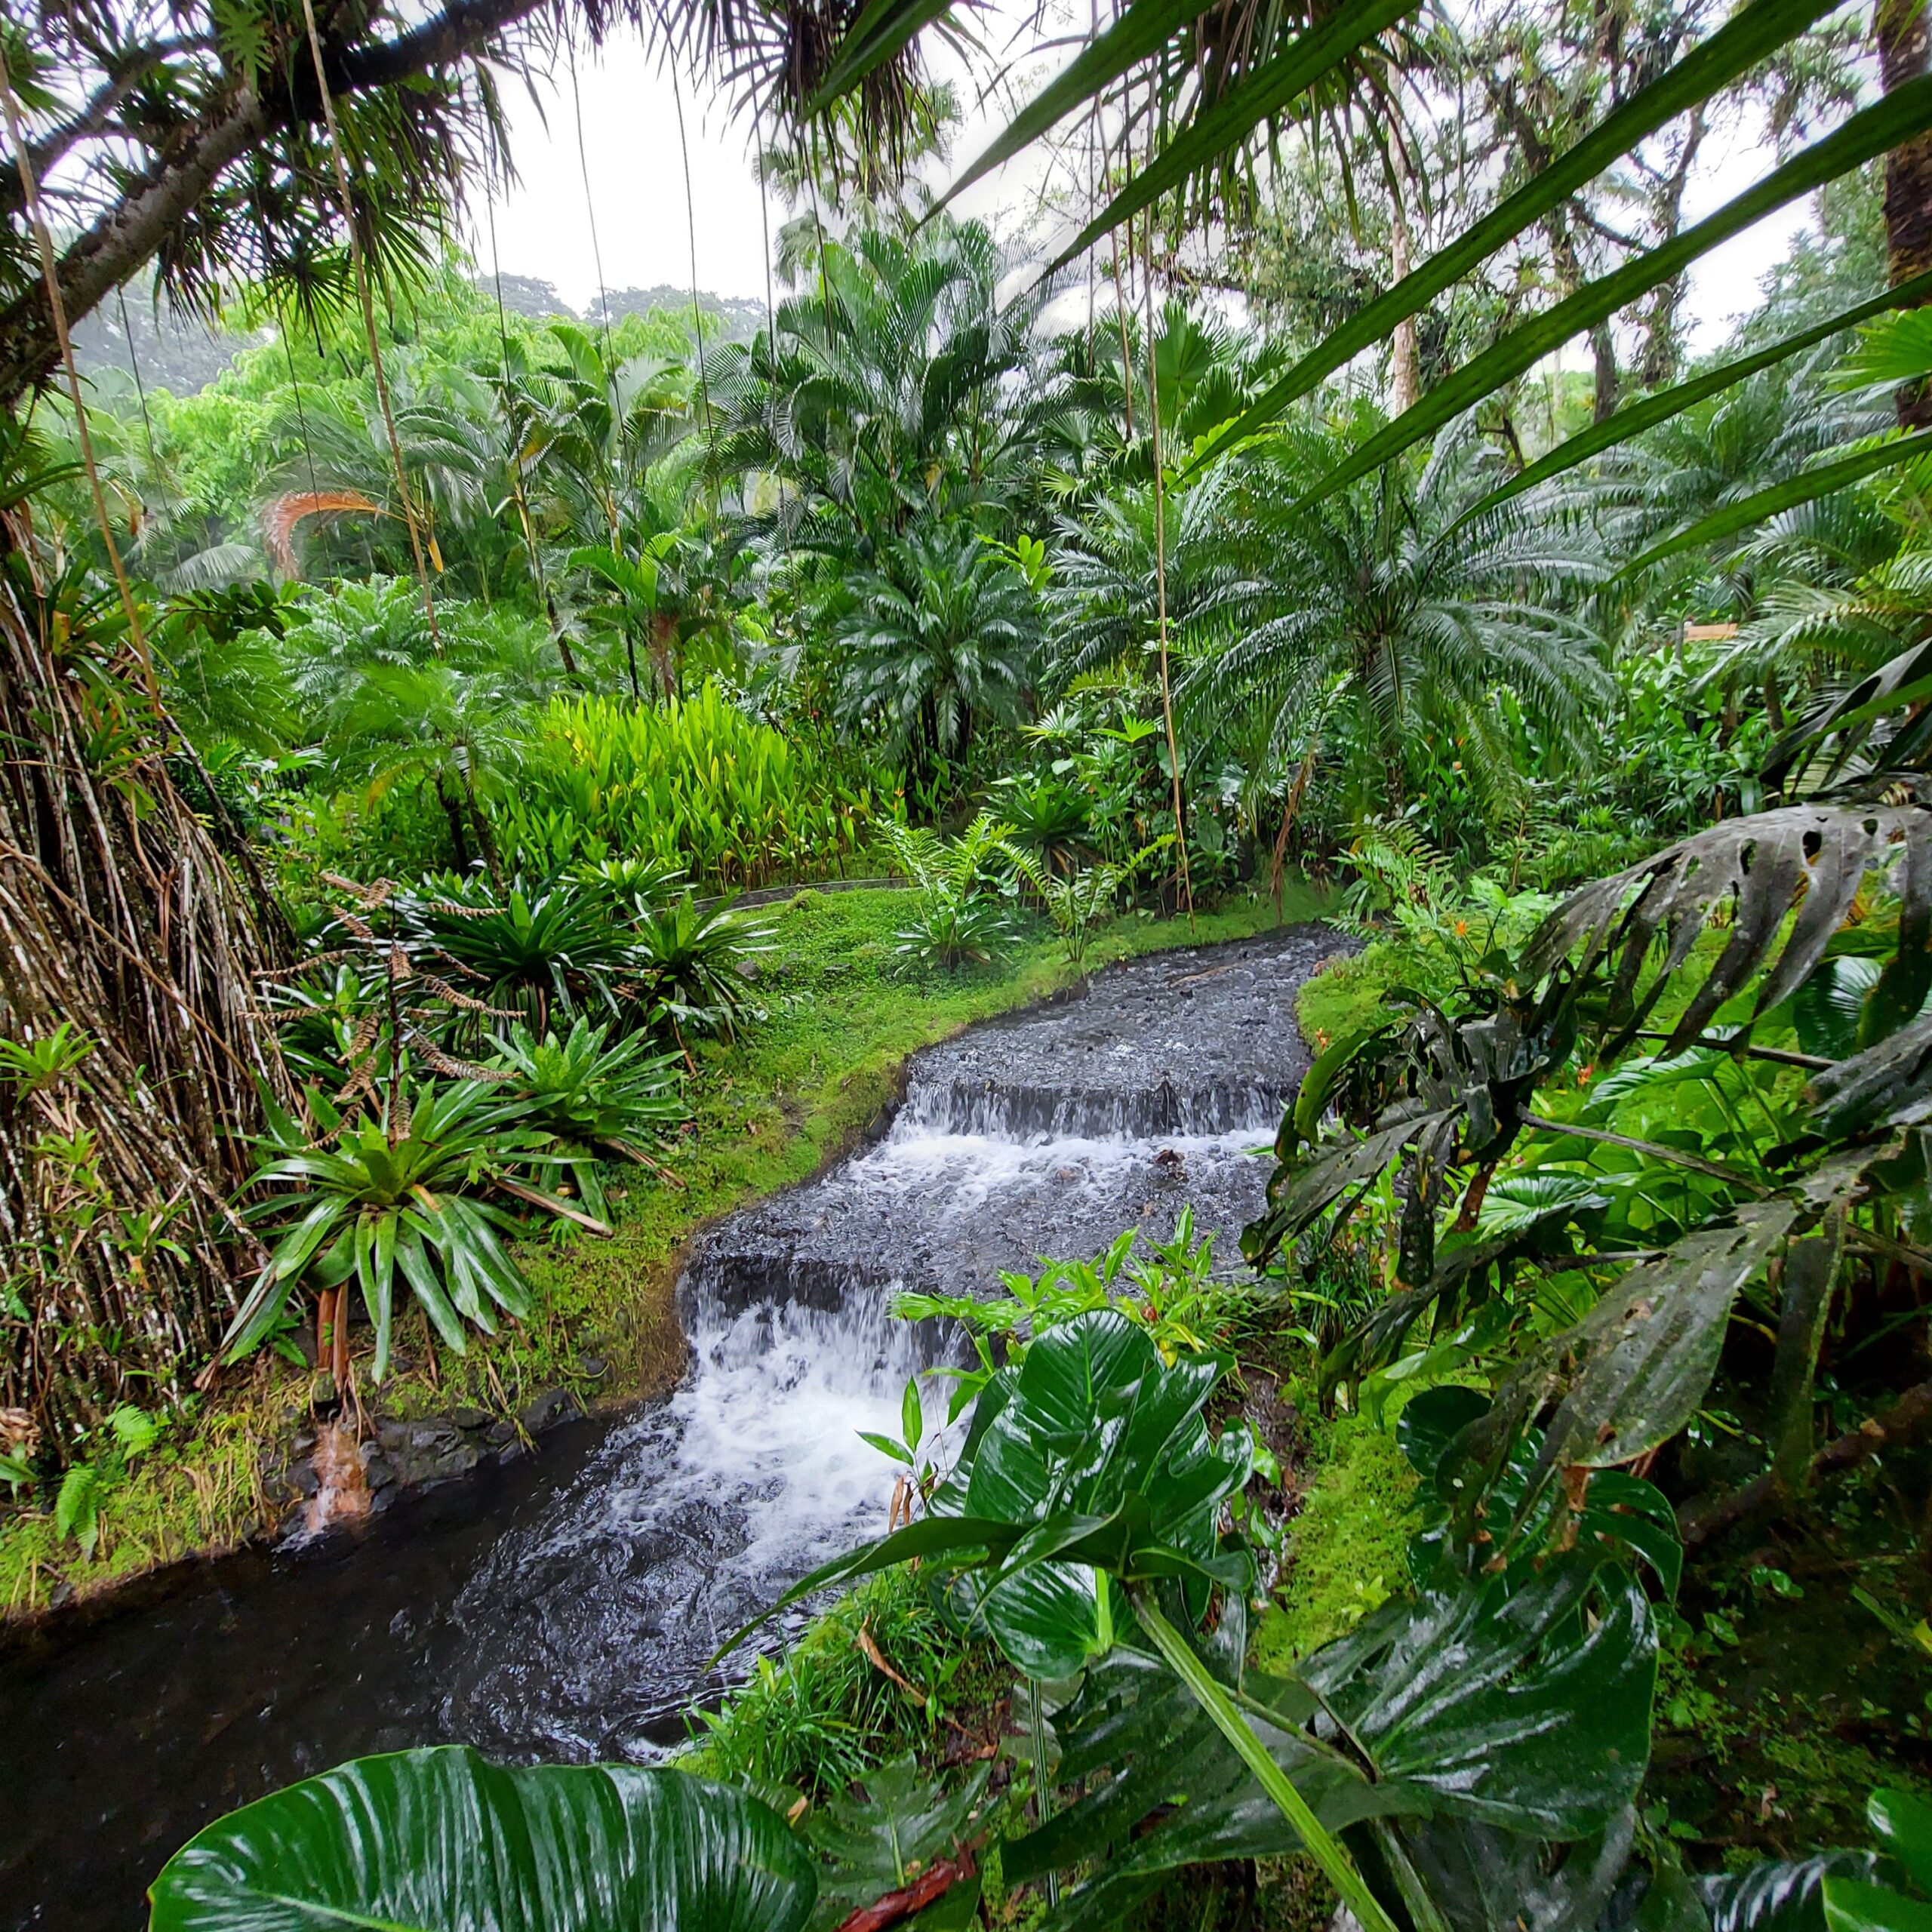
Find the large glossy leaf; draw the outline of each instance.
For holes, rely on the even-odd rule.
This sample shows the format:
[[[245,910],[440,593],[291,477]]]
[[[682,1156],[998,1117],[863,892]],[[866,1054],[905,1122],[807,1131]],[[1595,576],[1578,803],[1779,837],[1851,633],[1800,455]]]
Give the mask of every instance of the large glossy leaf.
[[[1416,8],[1418,0],[1360,0],[1360,4],[1337,10],[1303,33],[1278,57],[1266,62],[1171,137],[1152,162],[1139,171],[1048,266],[1049,275],[1075,260],[1097,241],[1235,148],[1258,126],[1272,118],[1346,61],[1362,45]]]
[[[1708,1875],[1697,1881],[1697,1889],[1708,1916],[1711,1932],[1826,1932],[1822,1890],[1827,1879],[1838,1876],[1869,1881],[1875,1874],[1875,1860],[1868,1854],[1837,1850],[1798,1860],[1765,1861],[1737,1872]]]
[[[1481,498],[1458,521],[1465,524],[1524,492],[1568,471],[1607,450],[1620,445],[1763,371],[1887,310],[1907,308],[1932,296],[1932,271],[1908,279],[1821,322],[1622,408],[1571,436],[1503,485]]]
[[[1676,115],[1719,91],[1829,9],[1820,0],[1758,0],[1739,9],[1727,24],[1638,94],[1472,228],[1334,331],[1252,405],[1207,452],[1258,430],[1360,351],[1386,340],[1397,324],[1417,311]]]
[[[1395,1599],[1306,1662],[1300,1673],[1374,1766],[1378,1783],[1407,1786],[1435,1812],[1539,1838],[1574,1841],[1605,1829],[1635,1798],[1647,1759],[1657,1649],[1647,1601],[1629,1570],[1583,1548],[1534,1565],[1470,1577],[1441,1569],[1413,1596]]]
[[[1635,1808],[1626,1807],[1600,1832],[1561,1847],[1457,1817],[1401,1820],[1395,1827],[1403,1852],[1435,1907],[1454,1932],[1602,1932],[1607,1906],[1626,1875],[1635,1833]],[[1669,1932],[1645,1919],[1642,1932]]]
[[[1664,1052],[1674,1054],[1698,1040],[1712,1018],[1777,953],[1754,1008],[1762,1014],[1786,998],[1823,960],[1869,871],[1886,872],[1902,897],[1901,948],[1932,933],[1932,814],[1917,807],[1812,804],[1724,821],[1625,871],[1584,886],[1554,912],[1526,947],[1520,970],[1533,983],[1581,947],[1586,968],[1611,949],[1623,953],[1611,994],[1609,1054],[1626,1045],[1671,978],[1686,962],[1705,927],[1720,906],[1732,915],[1727,943],[1673,1027]],[[1654,942],[1666,946],[1659,971],[1641,1000],[1635,989]]]
[[[1502,337],[1315,481],[1293,508],[1303,510],[1371,472],[1435,432],[1542,359],[1652,289],[1676,277],[1700,257],[1779,208],[1932,126],[1932,75],[1894,91],[1785,163],[1761,182],[1669,241],[1635,257]]]
[[[1002,1847],[1002,1869],[1008,1881],[1036,1881],[1051,1870],[1088,1866],[1090,1874],[1049,1921],[1056,1928],[1110,1925],[1180,1868],[1228,1858],[1287,1856],[1304,1848],[1298,1834],[1240,1761],[1226,1737],[1177,1678],[1144,1650],[1122,1646],[1088,1672],[1076,1698],[1055,1718],[1059,1783],[1080,1794],[1044,1825]],[[1336,1832],[1364,1819],[1414,1808],[1414,1794],[1380,1789],[1338,1755],[1321,1748],[1303,1730],[1318,1707],[1303,1686],[1243,1670],[1247,1628],[1241,1601],[1230,1598],[1214,1630],[1195,1639],[1197,1651],[1220,1684],[1239,1694],[1249,1726],[1327,1829]]]
[[[952,1860],[983,1831],[977,1821],[991,1767],[980,1764],[949,1792],[923,1777],[909,1754],[863,1776],[853,1791],[837,1795],[806,1814],[800,1829],[821,1862],[814,1932],[828,1932],[855,1910],[867,1907],[931,1872],[937,1860]]]
[[[1568,1383],[1512,1513],[1517,1525],[1526,1522],[1553,1475],[1567,1468],[1608,1469],[1660,1446],[1690,1423],[1714,1376],[1732,1307],[1742,1287],[1760,1272],[1801,1214],[1797,1204],[1777,1198],[1741,1208],[1734,1222],[1695,1227],[1660,1258],[1631,1269],[1607,1291],[1588,1317],[1536,1349],[1509,1377],[1489,1412],[1460,1434],[1439,1466],[1438,1482],[1462,1523],[1469,1523],[1503,1468],[1521,1429],[1551,1395]]]
[[[501,1767],[460,1746],[358,1759],[247,1806],[204,1830],[171,1860],[152,1888],[152,1932],[319,1932],[328,1927],[378,1927],[383,1932],[798,1932],[811,1913],[817,1889],[810,1859],[778,1814],[745,1793],[678,1773],[620,1766]]]
[[[1793,507],[1835,493],[1878,472],[1932,454],[1932,430],[1919,430],[1818,465],[1786,480],[1729,504],[1647,549],[1624,568],[1623,575],[1632,575],[1684,550],[1712,546],[1763,523]]]

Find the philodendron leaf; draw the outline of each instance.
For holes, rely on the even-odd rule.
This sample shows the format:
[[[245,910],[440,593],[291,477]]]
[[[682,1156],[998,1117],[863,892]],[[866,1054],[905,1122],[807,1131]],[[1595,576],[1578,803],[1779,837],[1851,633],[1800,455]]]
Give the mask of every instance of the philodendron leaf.
[[[1627,1568],[1582,1547],[1536,1567],[1466,1578],[1442,1569],[1414,1595],[1396,1598],[1303,1664],[1300,1674],[1373,1764],[1380,1783],[1408,1789],[1436,1812],[1536,1837],[1571,1841],[1605,1830],[1635,1797],[1647,1759],[1657,1646],[1647,1598]]]
[[[743,1792],[676,1772],[617,1766],[500,1767],[457,1746],[357,1759],[246,1806],[202,1831],[170,1860],[152,1887],[150,1932],[315,1932],[325,1927],[377,1927],[385,1932],[799,1932],[812,1911],[817,1887],[810,1857],[776,1811]]]
[[[1001,1847],[1001,1869],[1008,1882],[1037,1880],[1050,1870],[1085,1867],[1087,1875],[1048,1921],[1054,1932],[1114,1925],[1178,1869],[1228,1858],[1288,1856],[1303,1848],[1295,1830],[1261,1789],[1201,1705],[1158,1659],[1134,1648],[1119,1647],[1088,1672],[1077,1698],[1055,1718],[1060,1782],[1081,1794],[1035,1830]],[[1415,1808],[1414,1794],[1374,1786],[1341,1757],[1323,1750],[1303,1730],[1317,1706],[1300,1684],[1241,1672],[1247,1632],[1241,1598],[1230,1596],[1214,1630],[1193,1640],[1200,1654],[1222,1684],[1244,1690],[1244,1711],[1257,1736],[1331,1832],[1373,1817]]]
[[[1715,1374],[1731,1309],[1742,1287],[1760,1272],[1800,1214],[1796,1204],[1777,1198],[1741,1208],[1732,1222],[1698,1226],[1658,1258],[1629,1271],[1607,1291],[1589,1316],[1537,1349],[1510,1377],[1488,1411],[1462,1431],[1438,1466],[1438,1486],[1466,1530],[1499,1482],[1523,1427],[1564,1383],[1564,1364],[1576,1364],[1562,1400],[1546,1429],[1534,1463],[1508,1512],[1492,1513],[1491,1531],[1500,1534],[1530,1521],[1558,1470],[1576,1468],[1607,1471],[1660,1446],[1688,1425]]]

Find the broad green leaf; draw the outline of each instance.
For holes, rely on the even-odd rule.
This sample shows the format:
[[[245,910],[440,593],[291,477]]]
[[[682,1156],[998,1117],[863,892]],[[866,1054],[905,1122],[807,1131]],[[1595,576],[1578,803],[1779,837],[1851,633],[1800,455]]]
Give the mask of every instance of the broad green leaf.
[[[1413,1597],[1395,1599],[1302,1665],[1300,1673],[1371,1761],[1379,1780],[1407,1783],[1440,1811],[1516,1832],[1571,1841],[1602,1829],[1636,1796],[1647,1758],[1657,1648],[1647,1603],[1635,1578],[1621,1565],[1582,1549],[1521,1573],[1439,1577]]]
[[[1417,0],[1360,0],[1360,4],[1337,10],[1299,36],[1284,53],[1261,66],[1168,141],[1156,158],[1139,172],[1054,260],[1045,272],[1051,276],[1112,230],[1210,165],[1346,60],[1358,47],[1417,8]]]
[[[1088,1672],[1075,1700],[1054,1720],[1060,1752],[1057,1777],[1078,1795],[1042,1826],[1001,1847],[1002,1868],[1009,1881],[1038,1881],[1048,1870],[1084,1867],[1081,1881],[1051,1921],[1057,1929],[1111,1926],[1174,1870],[1223,1859],[1288,1856],[1306,1849],[1298,1833],[1259,1785],[1192,1694],[1156,1657],[1140,1648],[1118,1647]],[[1416,1808],[1414,1793],[1377,1788],[1349,1763],[1318,1746],[1302,1729],[1318,1708],[1303,1685],[1241,1672],[1247,1629],[1242,1600],[1231,1598],[1215,1630],[1194,1639],[1200,1656],[1217,1680],[1236,1694],[1253,1732],[1331,1833],[1368,1818]]]
[[[1821,1888],[1826,1921],[1830,1932],[1932,1932],[1932,1905],[1881,1886],[1844,1878],[1828,1877]]]
[[[1327,336],[1197,457],[1196,464],[1278,417],[1287,406],[1359,352],[1386,340],[1398,322],[1410,316],[1672,118],[1720,91],[1831,10],[1822,0],[1755,0],[1685,57],[1638,94],[1474,226]]]
[[[1777,210],[1932,126],[1932,75],[1894,91],[1778,168],[1767,178],[1680,234],[1586,286],[1554,307],[1509,332],[1315,481],[1292,508],[1303,510],[1377,469],[1436,431],[1540,360],[1644,294],[1677,275],[1703,254]]]
[[[1932,1894],[1932,1804],[1918,1795],[1895,1789],[1881,1788],[1871,1793],[1867,1805],[1868,1815],[1887,1854],[1897,1860],[1920,1890]]]
[[[746,1793],[678,1773],[618,1766],[496,1767],[464,1746],[359,1758],[250,1804],[207,1827],[170,1860],[151,1889],[150,1932],[319,1932],[332,1926],[377,1932],[799,1932],[811,1912],[817,1887],[810,1860],[780,1817]]]
[[[1761,1271],[1798,1216],[1795,1204],[1775,1198],[1740,1209],[1733,1223],[1696,1226],[1659,1258],[1631,1269],[1607,1290],[1588,1317],[1528,1355],[1504,1385],[1489,1414],[1463,1431],[1439,1466],[1438,1485],[1463,1524],[1470,1521],[1522,1426],[1559,1382],[1559,1364],[1576,1364],[1567,1392],[1551,1421],[1512,1516],[1518,1526],[1527,1520],[1558,1471],[1575,1467],[1607,1470],[1660,1446],[1688,1424],[1710,1386],[1737,1293]]]
[[[1623,408],[1569,438],[1501,486],[1482,497],[1458,519],[1460,525],[1611,448],[1617,447],[1769,368],[1851,328],[1869,316],[1932,297],[1932,271],[1906,281],[1813,327],[1786,336],[1748,355],[1741,357]]]
[[[1867,1881],[1875,1875],[1875,1863],[1870,1854],[1840,1850],[1796,1860],[1768,1860],[1748,1867],[1741,1872],[1709,1876],[1697,1881],[1697,1890],[1709,1917],[1711,1932],[1826,1932],[1821,1890],[1827,1878],[1847,1878]]]
[[[1817,466],[1715,511],[1681,531],[1649,547],[1625,568],[1621,575],[1628,577],[1684,550],[1714,544],[1759,525],[1792,507],[1831,494],[1877,473],[1932,454],[1932,429],[1907,434]]]
[[[854,1911],[867,1907],[930,1868],[936,1860],[953,1858],[973,1838],[991,1767],[984,1763],[974,1769],[949,1792],[922,1775],[910,1754],[865,1774],[851,1792],[839,1792],[805,1814],[801,1833],[819,1860],[819,1897],[813,1932],[827,1932]]]

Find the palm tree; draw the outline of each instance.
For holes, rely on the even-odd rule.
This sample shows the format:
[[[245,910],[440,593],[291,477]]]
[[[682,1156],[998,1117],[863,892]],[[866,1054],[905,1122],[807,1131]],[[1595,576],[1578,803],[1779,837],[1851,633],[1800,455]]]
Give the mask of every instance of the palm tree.
[[[1265,720],[1270,758],[1349,753],[1377,804],[1398,809],[1405,795],[1411,746],[1432,738],[1454,740],[1477,788],[1500,808],[1512,786],[1510,748],[1494,701],[1506,688],[1555,743],[1585,758],[1591,705],[1610,694],[1595,635],[1580,620],[1535,600],[1539,592],[1587,589],[1610,574],[1595,547],[1564,534],[1543,506],[1521,497],[1481,515],[1464,516],[1484,481],[1466,438],[1447,438],[1419,472],[1396,463],[1307,510],[1294,508],[1306,478],[1337,460],[1337,438],[1308,430],[1287,435],[1247,461],[1232,491],[1238,528],[1226,540],[1263,584],[1257,598],[1265,614],[1224,642],[1196,653],[1181,677],[1178,702],[1198,743],[1208,746]]]
[[[841,640],[850,655],[839,697],[843,721],[849,728],[877,728],[891,754],[905,758],[912,772],[931,783],[940,758],[958,757],[985,722],[1017,723],[1027,702],[1041,632],[1038,600],[1018,567],[965,524],[956,521],[924,523],[885,550],[876,569],[853,573],[847,587],[856,607],[841,627]]]
[[[704,364],[713,422],[707,438],[709,461],[721,484],[770,476],[782,488],[777,517],[821,516],[847,552],[869,561],[879,537],[903,535],[917,519],[1004,509],[1030,472],[1032,454],[1060,392],[1033,340],[1040,294],[1000,303],[1002,254],[983,226],[940,218],[911,235],[863,228],[841,244],[814,234],[815,283],[777,308],[775,335],[716,349]]]

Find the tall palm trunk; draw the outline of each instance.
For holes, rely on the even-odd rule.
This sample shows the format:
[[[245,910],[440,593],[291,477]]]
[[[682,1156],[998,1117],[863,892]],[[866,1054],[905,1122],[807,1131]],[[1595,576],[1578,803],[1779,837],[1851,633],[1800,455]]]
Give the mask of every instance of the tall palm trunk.
[[[1893,149],[1886,156],[1884,199],[1890,281],[1894,285],[1932,269],[1932,134],[1922,134]],[[1932,39],[1924,0],[1880,0],[1874,19],[1882,88],[1888,94],[1927,72]],[[1900,426],[1914,429],[1932,426],[1932,385],[1921,382],[1902,387],[1896,395]]]

